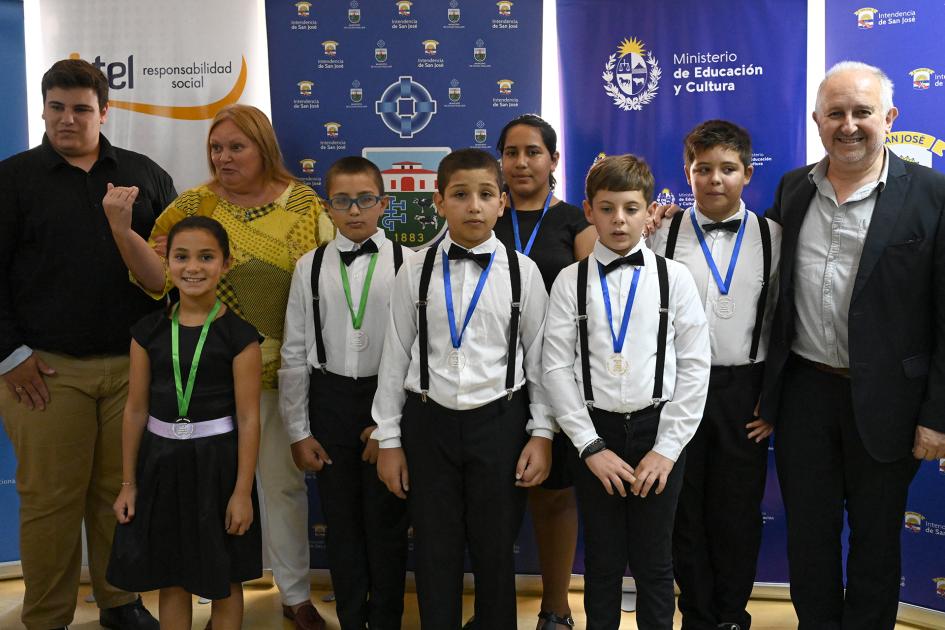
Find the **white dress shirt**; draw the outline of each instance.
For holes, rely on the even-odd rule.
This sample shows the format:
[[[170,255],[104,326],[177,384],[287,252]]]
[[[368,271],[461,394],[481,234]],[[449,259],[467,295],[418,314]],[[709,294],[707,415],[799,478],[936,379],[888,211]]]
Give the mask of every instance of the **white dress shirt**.
[[[377,375],[389,314],[389,298],[394,279],[393,245],[379,229],[370,239],[378,246],[378,257],[369,290],[364,316],[360,330],[367,335],[367,345],[361,352],[352,348],[349,339],[354,330],[341,279],[339,251],[356,251],[360,246],[339,233],[325,248],[319,278],[319,305],[327,371],[351,378]],[[281,350],[282,366],[279,372],[280,410],[292,444],[309,436],[309,375],[313,369],[320,369],[317,357],[311,278],[314,249],[301,257],[296,265],[291,284],[286,313],[284,337]],[[356,314],[371,258],[368,253],[359,256],[346,268],[353,306]]]
[[[807,359],[839,368],[849,368],[848,313],[861,255],[879,192],[885,186],[890,161],[884,152],[884,165],[878,180],[867,184],[856,191],[842,204],[838,205],[835,190],[826,176],[829,158],[825,158],[814,167],[808,176],[817,189],[803,221],[799,235],[793,276],[796,317],[796,333],[791,350]]]
[[[715,307],[722,295],[706,260],[692,224],[690,216],[694,211],[697,223],[701,226],[715,221],[704,215],[695,207],[686,210],[680,224],[673,259],[685,265],[691,273],[708,322],[712,354],[712,366],[736,366],[748,364],[764,270],[762,245],[758,221],[767,221],[771,237],[771,264],[766,309],[756,361],[764,361],[777,295],[777,281],[780,255],[781,227],[772,221],[750,214],[742,201],[738,212],[724,220],[748,220],[728,295],[734,304],[734,311],[730,318],[719,317]],[[738,234],[722,229],[717,229],[704,234],[706,243],[721,276],[725,279]],[[660,229],[650,237],[650,248],[660,255],[665,253],[670,223],[664,221]]]
[[[506,374],[510,318],[511,288],[506,250],[494,235],[471,250],[475,253],[494,253],[495,258],[477,306],[462,339],[461,350],[466,358],[465,368],[458,371],[447,365],[447,356],[453,350],[446,309],[441,252],[448,251],[453,242],[447,235],[439,245],[434,261],[427,298],[429,387],[428,397],[442,406],[456,410],[475,409],[506,395]],[[378,428],[374,434],[382,449],[400,447],[400,422],[407,391],[420,393],[418,321],[417,303],[420,276],[426,250],[410,255],[397,276],[391,298],[389,331],[384,344],[377,392],[371,413]],[[514,383],[515,391],[527,383],[531,417],[526,427],[531,436],[552,437],[556,428],[541,383],[541,353],[547,294],[537,266],[524,255],[517,254],[521,273],[521,313]],[[482,270],[473,260],[457,260],[449,263],[453,303],[459,333]]]
[[[629,370],[619,377],[609,373],[605,360],[614,353],[611,329],[607,321],[597,263],[607,264],[620,257],[598,241],[589,260],[587,295],[587,318],[591,373],[595,408],[618,413],[630,413],[652,406],[659,321],[659,287],[655,256],[642,242],[630,252],[642,250],[644,258],[628,326],[628,332],[621,354],[629,363]],[[701,420],[708,389],[711,350],[705,315],[692,277],[682,264],[668,259],[669,307],[662,400],[668,401],[662,409],[654,451],[674,461],[694,434]],[[563,269],[553,285],[546,322],[543,354],[544,386],[559,424],[580,451],[598,436],[584,401],[581,357],[577,320],[577,286],[578,262]],[[627,265],[609,273],[606,277],[616,333],[622,319],[635,267]]]

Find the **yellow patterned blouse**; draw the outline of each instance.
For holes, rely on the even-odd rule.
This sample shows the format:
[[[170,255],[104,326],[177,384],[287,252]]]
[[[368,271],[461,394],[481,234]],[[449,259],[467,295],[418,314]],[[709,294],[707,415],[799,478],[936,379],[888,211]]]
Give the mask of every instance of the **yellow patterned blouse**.
[[[148,244],[153,246],[155,238],[167,235],[172,227],[183,218],[197,214],[213,218],[223,225],[230,239],[231,267],[219,284],[218,295],[223,303],[255,327],[265,338],[262,347],[263,370],[262,385],[264,389],[275,389],[277,385],[286,306],[292,277],[296,262],[303,254],[334,238],[334,228],[322,202],[312,188],[300,183],[291,183],[276,200],[264,206],[247,208],[232,203],[218,196],[205,185],[183,192],[157,219]],[[165,288],[162,294],[152,294],[156,299],[173,288],[165,264]]]

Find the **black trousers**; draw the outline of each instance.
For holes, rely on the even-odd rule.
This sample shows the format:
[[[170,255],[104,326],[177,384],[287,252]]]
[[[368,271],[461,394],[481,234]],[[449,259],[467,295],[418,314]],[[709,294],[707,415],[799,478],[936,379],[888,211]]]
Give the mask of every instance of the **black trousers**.
[[[685,451],[674,466],[665,489],[659,496],[652,490],[645,499],[632,495],[627,484],[627,498],[609,494],[583,461],[575,459],[574,477],[580,514],[583,522],[585,558],[585,588],[584,599],[588,630],[615,630],[619,627],[622,579],[628,566],[636,582],[637,594],[636,623],[641,630],[671,630],[675,608],[672,560],[672,530],[685,464]],[[605,441],[610,449],[634,467],[654,445],[660,418],[660,407],[626,415],[594,409],[591,414],[596,431]]]
[[[515,577],[513,547],[523,519],[526,495],[524,489],[514,486],[516,463],[528,438],[525,429],[528,413],[525,395],[517,392],[510,402],[505,396],[477,409],[458,411],[446,408],[432,401],[422,402],[418,395],[410,394],[403,410],[402,439],[408,465],[410,485],[409,502],[413,526],[417,586],[421,627],[431,630],[454,630],[461,627],[464,562],[464,550],[468,545],[475,581],[475,616],[479,627],[494,630],[515,630],[517,623]]]
[[[850,381],[842,376],[824,373],[792,355],[785,369],[781,407],[775,437],[776,464],[786,510],[791,594],[801,630],[830,629],[881,630],[894,628],[901,577],[900,539],[908,489],[920,463],[910,456],[888,463],[876,461],[866,451],[854,422]],[[844,592],[840,541],[845,507],[850,530],[846,590]]]
[[[373,630],[400,630],[403,609],[406,563],[408,518],[406,502],[394,496],[378,478],[375,465],[361,461],[363,446],[359,437],[362,430],[371,423],[371,406],[376,388],[376,378],[352,379],[330,373],[324,374],[317,371],[312,373],[310,389],[310,423],[313,436],[322,443],[333,463],[317,474],[318,487],[327,527],[326,538],[327,555],[336,601],[337,616],[343,630],[363,630],[368,626]]]
[[[684,630],[713,630],[722,622],[738,623],[742,630],[750,628],[751,617],[746,610],[754,582],[763,524],[760,507],[766,482],[768,438],[759,443],[747,438],[746,424],[750,422],[758,399],[764,367],[760,364],[712,368],[708,396],[702,421],[695,435],[686,448],[687,455],[682,490],[680,494],[673,537],[673,559],[675,578],[680,590],[679,605]]]

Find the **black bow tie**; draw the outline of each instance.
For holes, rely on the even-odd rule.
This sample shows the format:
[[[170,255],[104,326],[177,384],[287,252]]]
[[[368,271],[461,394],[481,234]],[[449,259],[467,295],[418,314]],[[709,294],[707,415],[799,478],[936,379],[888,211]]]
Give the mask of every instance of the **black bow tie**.
[[[624,257],[618,258],[604,266],[604,272],[605,276],[611,272],[623,266],[628,265],[644,266],[644,257],[641,249],[634,252]]]
[[[363,254],[368,254],[377,253],[378,249],[376,244],[373,240],[366,240],[359,249],[348,251],[340,251],[339,254],[343,263],[348,266],[359,256]]]
[[[729,221],[709,223],[702,225],[703,230],[707,233],[716,230],[726,230],[733,233],[737,233],[741,223],[740,219],[727,220]]]
[[[487,267],[492,255],[488,253],[476,254],[455,244],[451,244],[448,253],[448,260],[460,260],[467,259],[471,260],[480,266],[481,270]]]

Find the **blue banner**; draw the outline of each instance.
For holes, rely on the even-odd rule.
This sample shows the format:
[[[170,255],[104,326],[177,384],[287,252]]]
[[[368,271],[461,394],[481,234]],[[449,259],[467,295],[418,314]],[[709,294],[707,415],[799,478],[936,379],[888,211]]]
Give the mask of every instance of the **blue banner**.
[[[752,136],[754,176],[743,194],[747,207],[762,214],[770,204],[782,174],[805,163],[806,18],[808,4],[802,0],[771,0],[734,4],[717,0],[683,0],[667,3],[615,0],[557,0],[557,19],[560,50],[563,118],[565,134],[567,197],[573,204],[584,197],[583,184],[586,171],[601,154],[633,153],[645,158],[655,174],[657,201],[688,207],[694,202],[684,173],[683,140],[689,130],[706,119],[723,118],[745,127]],[[757,578],[759,582],[787,583],[784,516],[772,457],[763,509],[765,528]]]
[[[894,102],[900,112],[885,143],[902,158],[945,172],[945,120],[941,114],[945,109],[945,46],[942,42],[941,27],[945,18],[945,5],[938,3],[910,1],[878,3],[880,8],[869,7],[860,0],[849,1],[827,0],[826,5],[826,38],[825,47],[827,68],[841,60],[856,60],[880,67],[889,75],[895,86]]]
[[[433,242],[446,227],[432,205],[438,162],[451,148],[471,146],[493,151],[500,128],[514,116],[540,110],[541,0],[492,1],[444,0],[437,2],[333,0],[285,2],[266,2],[273,121],[287,165],[301,180],[322,192],[323,173],[337,158],[360,153],[380,166],[391,203],[382,225],[390,238],[415,249]]]
[[[0,65],[6,69],[0,76],[0,88],[5,96],[4,106],[0,110],[0,160],[28,148],[26,81],[23,0],[0,0]],[[35,88],[39,90],[38,84]]]
[[[439,161],[453,148],[472,146],[494,152],[500,129],[511,119],[523,113],[540,111],[542,0],[503,1],[445,0],[433,2],[340,0],[266,2],[273,121],[288,168],[324,196],[323,174],[337,158],[359,153],[379,166],[391,204],[381,223],[389,238],[416,249],[434,242],[445,230],[445,221],[437,215],[432,200]],[[312,567],[327,567],[324,545],[325,527],[314,481],[310,479],[310,542]],[[518,547],[518,567],[521,572],[537,572],[537,556],[528,523]]]
[[[724,118],[747,128],[753,139],[755,175],[743,195],[748,208],[762,213],[769,205],[780,177],[789,170],[803,164],[805,155],[806,1],[771,0],[734,4],[717,0],[683,0],[667,3],[615,0],[557,0],[566,160],[567,199],[574,203],[583,198],[584,176],[599,154],[633,153],[645,157],[655,174],[657,198],[662,202],[690,206],[693,199],[684,175],[682,144],[685,134],[698,123],[710,118]]]
[[[16,0],[0,0],[0,65],[6,69],[0,76],[0,93],[4,94],[5,105],[0,110],[0,160],[28,148],[23,2]],[[18,516],[19,508],[15,478],[16,462],[12,447],[4,431],[0,431],[0,563],[19,561],[19,535]]]
[[[945,118],[945,47],[941,35],[941,27],[945,20],[945,4],[913,1],[878,2],[872,5],[859,1],[827,0],[826,5],[826,67],[843,60],[855,60],[881,67],[895,84],[894,102],[900,112],[886,141],[887,146],[904,159],[945,171]],[[911,486],[902,531],[902,571],[900,601],[945,612],[945,500],[945,459],[937,462],[924,462]]]

